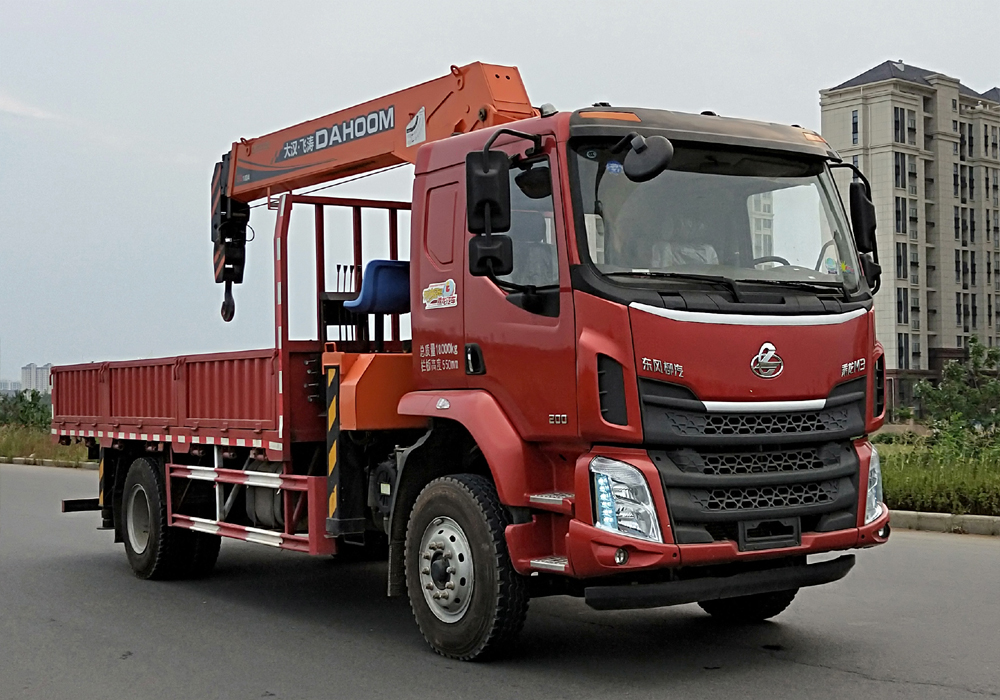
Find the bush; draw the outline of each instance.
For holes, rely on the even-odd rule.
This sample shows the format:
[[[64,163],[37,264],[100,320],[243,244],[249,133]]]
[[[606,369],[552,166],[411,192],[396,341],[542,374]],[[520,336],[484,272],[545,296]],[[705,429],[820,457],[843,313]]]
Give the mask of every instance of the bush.
[[[29,457],[77,462],[85,461],[87,457],[87,448],[81,444],[69,446],[63,446],[53,442],[49,429],[14,425],[0,425],[0,456],[8,458],[19,457]]]
[[[890,508],[928,512],[1000,516],[1000,445],[996,430],[963,427],[961,420],[936,423],[933,433],[927,437],[915,436],[891,443],[883,443],[879,448],[881,458],[886,502]]]

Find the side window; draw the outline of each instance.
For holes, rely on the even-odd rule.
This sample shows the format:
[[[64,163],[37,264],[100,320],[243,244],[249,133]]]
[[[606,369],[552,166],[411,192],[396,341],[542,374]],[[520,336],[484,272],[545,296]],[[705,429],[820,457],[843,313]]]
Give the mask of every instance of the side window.
[[[551,176],[548,158],[542,158],[512,166],[510,173],[511,212],[511,227],[508,234],[512,240],[514,265],[512,273],[499,279],[517,284],[534,286],[557,285],[559,280]]]

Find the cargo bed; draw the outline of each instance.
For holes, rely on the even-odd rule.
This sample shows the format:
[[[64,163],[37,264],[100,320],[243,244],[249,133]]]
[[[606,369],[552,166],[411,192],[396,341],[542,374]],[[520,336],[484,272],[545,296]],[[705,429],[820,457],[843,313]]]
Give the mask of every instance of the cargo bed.
[[[283,380],[278,351],[271,349],[183,356],[133,361],[82,364],[56,367],[52,369],[53,437],[91,437],[102,446],[109,447],[114,440],[135,440],[172,443],[174,451],[187,452],[191,444],[227,445],[264,448],[278,461],[290,441],[324,441],[323,406],[318,388],[308,386],[317,383],[321,344],[308,341],[289,343],[288,379]],[[286,425],[297,425],[292,435],[286,435]],[[287,411],[297,415],[294,423],[290,421]]]

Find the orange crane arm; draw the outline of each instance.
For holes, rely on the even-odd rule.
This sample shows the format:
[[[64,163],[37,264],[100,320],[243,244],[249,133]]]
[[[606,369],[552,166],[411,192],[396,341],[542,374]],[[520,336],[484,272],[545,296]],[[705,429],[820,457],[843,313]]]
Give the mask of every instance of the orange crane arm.
[[[527,118],[537,114],[531,107],[517,68],[473,63],[463,67],[453,67],[446,76],[254,139],[234,143],[230,156],[231,165],[226,186],[230,197],[246,203],[266,196],[405,162],[415,163],[418,145],[477,129]]]
[[[223,308],[223,318],[231,319],[231,284],[242,283],[249,202],[263,197],[416,160],[416,151],[421,144],[478,129],[528,118],[539,114],[531,106],[517,68],[475,62],[463,67],[452,66],[448,75],[254,139],[242,139],[216,164],[212,184],[212,229],[216,282],[226,282],[226,303]]]

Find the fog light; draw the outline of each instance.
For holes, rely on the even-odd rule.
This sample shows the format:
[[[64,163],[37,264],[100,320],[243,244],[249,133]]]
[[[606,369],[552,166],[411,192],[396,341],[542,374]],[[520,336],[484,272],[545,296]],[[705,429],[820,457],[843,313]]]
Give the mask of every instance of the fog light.
[[[623,548],[618,548],[615,554],[615,563],[618,565],[624,565],[628,562],[629,558],[629,554],[627,550]]]

